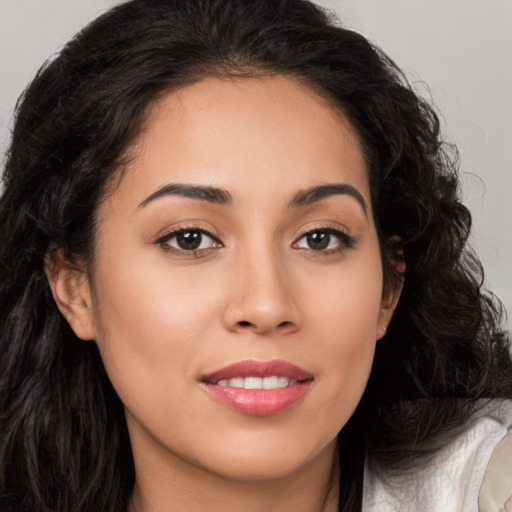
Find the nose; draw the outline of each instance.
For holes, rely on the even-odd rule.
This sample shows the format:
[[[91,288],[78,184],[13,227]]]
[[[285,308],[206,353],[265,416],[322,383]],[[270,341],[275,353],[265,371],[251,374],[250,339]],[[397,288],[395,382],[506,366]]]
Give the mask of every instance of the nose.
[[[250,332],[260,335],[282,335],[289,334],[297,330],[300,324],[300,317],[294,281],[291,277],[284,264],[270,250],[267,255],[255,254],[251,257],[244,256],[232,269],[229,295],[224,312],[224,322],[227,329],[233,332]]]

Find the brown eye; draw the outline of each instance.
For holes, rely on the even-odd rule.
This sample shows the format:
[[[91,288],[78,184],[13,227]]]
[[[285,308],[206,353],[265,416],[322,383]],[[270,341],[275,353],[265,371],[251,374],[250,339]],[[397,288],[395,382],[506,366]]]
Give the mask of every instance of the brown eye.
[[[203,238],[203,233],[196,231],[187,231],[176,234],[176,244],[180,249],[185,250],[197,250],[201,245]]]
[[[220,242],[211,235],[205,231],[200,229],[181,229],[168,234],[157,241],[158,244],[169,250],[186,251],[193,252],[223,246]]]
[[[328,233],[320,231],[315,231],[317,232],[310,233],[306,235],[306,239],[308,247],[314,250],[323,250],[329,247],[331,239],[331,235]]]
[[[302,249],[307,249],[313,251],[322,251],[328,253],[332,251],[347,249],[353,247],[356,241],[350,236],[342,231],[329,228],[317,229],[304,234],[294,245],[296,247]]]

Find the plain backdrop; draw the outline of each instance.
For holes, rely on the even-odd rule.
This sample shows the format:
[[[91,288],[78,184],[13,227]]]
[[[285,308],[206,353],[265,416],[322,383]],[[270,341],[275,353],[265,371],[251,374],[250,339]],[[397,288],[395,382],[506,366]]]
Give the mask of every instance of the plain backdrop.
[[[512,0],[318,0],[319,4],[334,10],[345,25],[362,33],[386,51],[406,72],[410,81],[421,94],[432,99],[443,116],[444,130],[448,139],[457,144],[461,155],[462,189],[464,201],[473,213],[474,227],[471,241],[481,258],[486,271],[486,284],[503,302],[512,316]],[[2,157],[8,145],[9,129],[16,100],[42,63],[86,23],[117,2],[110,0],[0,0],[0,150]]]

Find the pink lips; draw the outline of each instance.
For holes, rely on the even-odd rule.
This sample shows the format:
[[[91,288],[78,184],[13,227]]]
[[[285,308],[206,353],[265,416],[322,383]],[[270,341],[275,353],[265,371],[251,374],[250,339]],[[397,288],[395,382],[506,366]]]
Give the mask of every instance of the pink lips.
[[[313,381],[313,376],[303,369],[297,366],[282,360],[274,360],[266,362],[260,362],[252,360],[246,360],[227,366],[203,377],[202,382],[204,388],[213,398],[235,410],[246,414],[262,416],[277,414],[287,409],[302,398]],[[292,380],[288,386],[275,389],[248,389],[226,385],[219,385],[218,382],[236,378],[256,377],[263,378],[273,376],[286,377]]]

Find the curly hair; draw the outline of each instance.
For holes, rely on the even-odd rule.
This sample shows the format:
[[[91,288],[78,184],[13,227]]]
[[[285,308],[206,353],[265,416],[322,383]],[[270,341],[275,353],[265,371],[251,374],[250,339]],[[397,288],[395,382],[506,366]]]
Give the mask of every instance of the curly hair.
[[[160,95],[206,77],[285,75],[304,82],[343,111],[359,134],[367,162],[376,225],[381,246],[386,288],[404,279],[402,297],[386,336],[379,342],[369,383],[357,410],[341,432],[343,451],[340,484],[339,511],[360,511],[364,461],[398,470],[443,446],[484,398],[512,397],[512,365],[507,334],[500,329],[501,308],[482,288],[482,268],[466,245],[471,223],[470,212],[459,202],[457,159],[441,138],[439,122],[433,107],[416,95],[394,63],[359,34],[339,26],[329,13],[304,0],[134,0],[113,8],[86,27],[55,58],[44,65],[19,101],[4,173],[4,190],[0,203],[0,510],[22,512],[125,511],[134,483],[134,467],[122,403],[109,382],[95,343],[79,343],[53,300],[44,267],[51,249],[60,248],[71,262],[93,257],[97,207],[113,179],[123,173],[129,148],[141,126],[148,108]],[[394,272],[389,258],[404,259],[407,268],[403,277]]]

